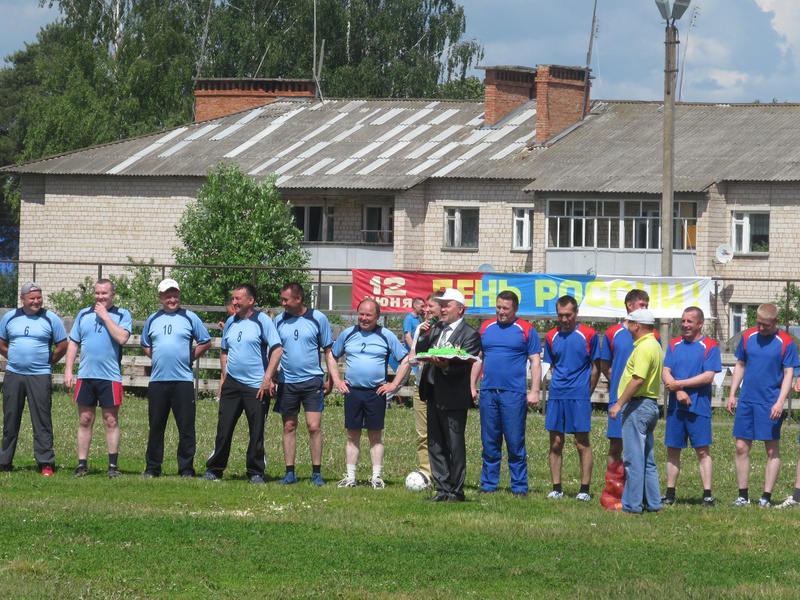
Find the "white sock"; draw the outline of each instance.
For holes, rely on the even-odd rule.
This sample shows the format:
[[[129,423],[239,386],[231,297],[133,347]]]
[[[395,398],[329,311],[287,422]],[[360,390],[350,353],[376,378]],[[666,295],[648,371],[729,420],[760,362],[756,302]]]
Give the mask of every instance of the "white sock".
[[[346,469],[347,473],[346,474],[348,479],[350,479],[355,480],[356,470],[356,465],[347,464]]]
[[[382,471],[382,465],[373,465],[372,469],[373,471],[373,478],[376,478],[381,477]]]

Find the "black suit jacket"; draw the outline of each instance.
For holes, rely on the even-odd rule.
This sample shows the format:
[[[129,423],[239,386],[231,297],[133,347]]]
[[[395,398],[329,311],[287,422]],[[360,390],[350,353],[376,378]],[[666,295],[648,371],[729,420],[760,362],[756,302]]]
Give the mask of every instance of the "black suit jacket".
[[[425,371],[433,368],[434,382],[433,387],[427,380],[427,376],[422,376],[420,383],[420,398],[428,402],[432,401],[439,408],[445,410],[468,410],[472,404],[472,397],[470,387],[470,375],[472,366],[470,362],[454,360],[448,363],[448,367],[441,369],[426,365]],[[480,334],[463,320],[451,334],[448,341],[452,346],[461,348],[470,355],[477,356],[482,349]],[[415,348],[418,353],[425,352],[436,346],[444,328],[444,323],[437,325],[432,333],[427,337],[420,337]]]

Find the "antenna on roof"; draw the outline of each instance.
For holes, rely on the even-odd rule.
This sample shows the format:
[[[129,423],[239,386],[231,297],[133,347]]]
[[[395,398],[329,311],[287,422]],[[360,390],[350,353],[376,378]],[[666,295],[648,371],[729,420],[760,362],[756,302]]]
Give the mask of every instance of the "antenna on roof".
[[[596,20],[597,4],[598,0],[594,0],[594,4],[592,22],[586,61],[585,76],[585,84],[584,91],[583,108],[581,118],[582,121],[588,111],[588,104],[590,81],[590,76],[589,76],[593,46],[593,41],[596,34]]]
[[[323,38],[320,53],[319,68],[317,68],[317,44],[316,40],[317,36],[317,0],[314,0],[313,5],[313,56],[312,75],[315,82],[317,95],[323,103],[324,101],[322,94],[320,81],[322,68],[324,58],[325,40]]]
[[[696,26],[696,22],[700,11],[700,7],[697,3],[693,9],[691,19],[686,34],[686,38],[680,68],[680,73],[677,98],[679,102],[682,101],[682,92],[683,78],[686,61],[686,56],[691,29]]]

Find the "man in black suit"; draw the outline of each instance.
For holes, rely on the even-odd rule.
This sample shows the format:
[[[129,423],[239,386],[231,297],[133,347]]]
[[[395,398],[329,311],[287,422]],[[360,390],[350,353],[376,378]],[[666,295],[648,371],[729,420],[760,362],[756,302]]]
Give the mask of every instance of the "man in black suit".
[[[434,368],[427,368],[420,384],[420,396],[428,405],[428,445],[430,462],[437,492],[435,496],[425,500],[435,502],[464,502],[463,486],[466,476],[466,455],[465,432],[467,413],[477,394],[471,383],[472,366],[469,362],[456,359],[448,360],[434,357],[429,364]],[[470,355],[477,356],[481,349],[481,342],[479,333],[464,321],[465,301],[463,294],[455,289],[447,289],[443,294],[434,298],[441,305],[442,319],[433,326],[426,322],[421,325],[416,350],[420,354],[432,348],[447,347],[461,348]]]

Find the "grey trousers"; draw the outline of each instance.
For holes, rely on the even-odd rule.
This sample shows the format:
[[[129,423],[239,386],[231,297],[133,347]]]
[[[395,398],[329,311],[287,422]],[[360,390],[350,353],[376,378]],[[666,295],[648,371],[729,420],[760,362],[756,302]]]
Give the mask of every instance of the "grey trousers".
[[[47,465],[55,467],[55,456],[53,444],[53,431],[51,414],[52,396],[52,382],[51,375],[22,375],[6,370],[3,385],[3,418],[2,451],[0,451],[0,465],[8,467],[12,465],[18,440],[25,400],[27,397],[33,432],[34,456],[40,469]]]

